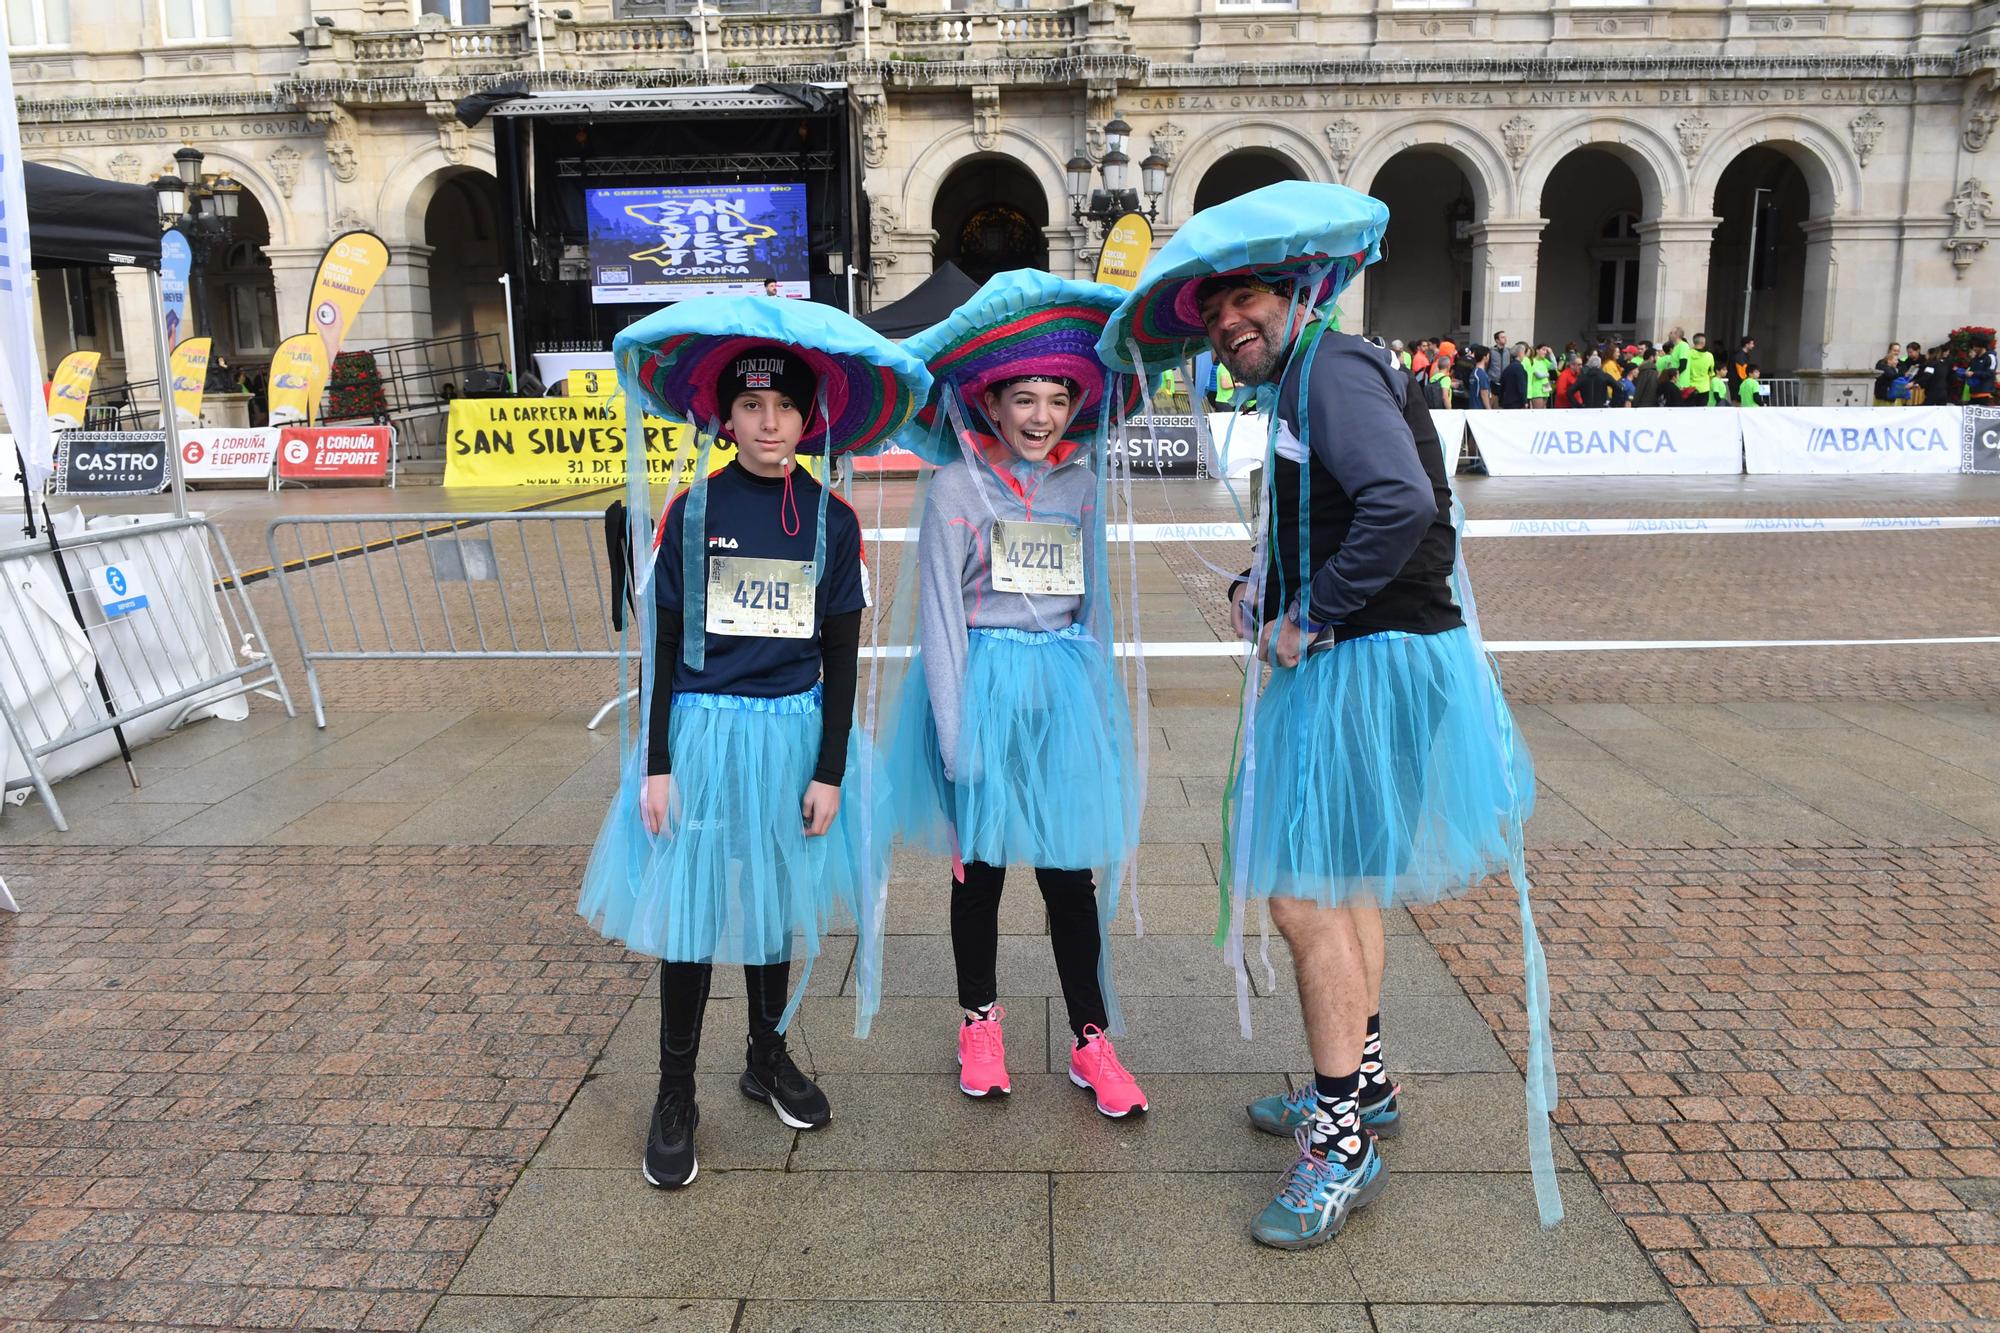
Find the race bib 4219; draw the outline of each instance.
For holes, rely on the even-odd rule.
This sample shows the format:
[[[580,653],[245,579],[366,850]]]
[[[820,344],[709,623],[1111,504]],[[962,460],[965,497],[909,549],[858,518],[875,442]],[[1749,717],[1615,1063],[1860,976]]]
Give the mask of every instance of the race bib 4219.
[[[815,633],[815,573],[811,562],[731,557],[710,557],[705,622],[708,633],[750,637],[808,639]]]

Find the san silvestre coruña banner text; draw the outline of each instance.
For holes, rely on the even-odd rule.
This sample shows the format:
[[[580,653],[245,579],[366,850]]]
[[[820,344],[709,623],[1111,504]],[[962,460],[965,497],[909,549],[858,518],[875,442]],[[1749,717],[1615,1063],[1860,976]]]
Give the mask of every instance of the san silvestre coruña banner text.
[[[626,400],[568,400],[557,398],[455,399],[447,420],[446,487],[591,486],[623,485],[626,478]],[[697,460],[687,426],[648,416],[644,423],[650,481],[655,485],[685,486],[694,479]],[[719,445],[710,451],[708,466],[711,471],[734,459],[734,448]],[[677,449],[684,454],[678,474],[669,476]]]

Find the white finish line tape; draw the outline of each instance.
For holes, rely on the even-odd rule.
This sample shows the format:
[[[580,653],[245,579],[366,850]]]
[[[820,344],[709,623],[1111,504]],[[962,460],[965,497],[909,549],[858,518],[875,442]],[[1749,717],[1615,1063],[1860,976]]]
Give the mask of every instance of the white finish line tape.
[[[2000,644],[2000,635],[1874,639],[1844,638],[1780,640],[1590,640],[1488,641],[1484,646],[1490,653],[1509,654],[1569,652],[1721,650],[1858,647],[1984,645]],[[1148,658],[1241,658],[1245,644],[1220,641],[1180,641],[1147,643],[1143,654]],[[863,657],[900,658],[912,655],[908,647],[863,648]],[[1116,644],[1116,656],[1131,657],[1133,646],[1129,641]]]
[[[1643,536],[1685,534],[1735,535],[1810,532],[1826,533],[2000,528],[2000,516],[1885,516],[1877,517],[1727,517],[1470,519],[1464,533],[1469,538],[1515,537]],[[1143,523],[1136,525],[1136,539],[1142,542],[1247,542],[1249,529],[1237,522],[1204,522],[1200,523]],[[880,543],[915,542],[918,530],[910,528],[868,529],[865,540]],[[1132,528],[1122,524],[1110,527],[1111,541],[1130,541]]]

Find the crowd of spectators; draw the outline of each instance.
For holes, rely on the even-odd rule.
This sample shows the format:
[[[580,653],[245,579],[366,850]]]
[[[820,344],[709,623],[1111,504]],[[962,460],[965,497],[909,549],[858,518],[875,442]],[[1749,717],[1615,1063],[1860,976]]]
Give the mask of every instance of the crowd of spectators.
[[[1414,378],[1430,408],[1525,410],[1681,407],[1759,407],[1769,396],[1752,337],[1735,346],[1713,345],[1705,333],[1674,329],[1660,342],[1603,343],[1590,348],[1568,343],[1559,354],[1549,343],[1512,343],[1505,331],[1496,331],[1490,344],[1457,345],[1443,337],[1418,340],[1414,346],[1373,338]],[[1995,357],[1991,337],[1975,334],[1965,347],[1892,344],[1876,366],[1875,403],[1882,406],[1958,402],[1991,403],[1995,392]]]

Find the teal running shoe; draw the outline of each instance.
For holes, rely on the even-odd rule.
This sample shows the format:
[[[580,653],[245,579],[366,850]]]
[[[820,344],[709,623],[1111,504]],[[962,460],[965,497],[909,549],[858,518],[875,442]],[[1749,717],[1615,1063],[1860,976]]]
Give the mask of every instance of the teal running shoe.
[[[1276,1094],[1261,1098],[1247,1106],[1252,1125],[1261,1132],[1282,1137],[1294,1137],[1315,1109],[1316,1096],[1312,1079],[1308,1075],[1297,1090],[1287,1094]],[[1388,1097],[1372,1105],[1359,1108],[1361,1125],[1379,1138],[1395,1138],[1401,1131],[1400,1113],[1397,1102],[1400,1085],[1394,1085]]]
[[[1372,1138],[1367,1139],[1363,1161],[1352,1169],[1310,1151],[1310,1131],[1302,1127],[1297,1136],[1301,1156],[1287,1169],[1275,1199],[1251,1222],[1252,1239],[1271,1247],[1296,1250],[1317,1247],[1338,1235],[1351,1213],[1378,1197],[1386,1183],[1386,1168]]]

